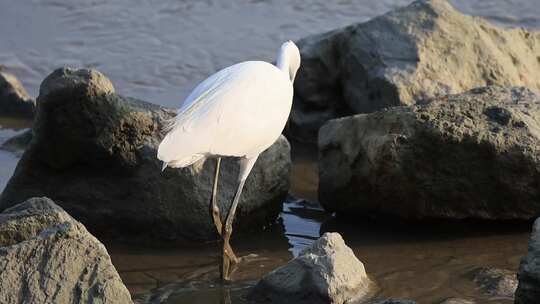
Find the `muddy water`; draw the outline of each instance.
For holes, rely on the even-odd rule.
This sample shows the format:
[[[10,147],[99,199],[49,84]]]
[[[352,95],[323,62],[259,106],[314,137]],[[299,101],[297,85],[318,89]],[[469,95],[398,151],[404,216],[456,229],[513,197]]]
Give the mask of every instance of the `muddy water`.
[[[101,0],[89,1],[28,0],[16,1],[0,0],[0,63],[16,74],[33,96],[37,95],[40,81],[55,68],[64,65],[96,67],[112,79],[118,92],[169,106],[177,106],[196,83],[220,68],[242,60],[253,59],[273,60],[276,45],[286,39],[294,39],[368,19],[411,1],[407,0],[310,1],[308,6],[303,2],[279,0],[242,0],[228,1],[206,0]],[[364,263],[368,272],[380,287],[376,296],[413,299],[421,303],[437,303],[448,297],[472,298],[479,303],[512,303],[511,299],[493,298],[485,294],[471,281],[470,274],[476,267],[496,267],[516,270],[521,256],[525,254],[530,223],[429,223],[417,224],[365,219],[358,219],[354,226],[347,225],[325,213],[315,204],[291,198],[285,204],[281,216],[272,228],[254,237],[243,237],[232,241],[240,255],[250,255],[234,274],[235,284],[223,286],[218,283],[218,244],[207,244],[199,247],[178,249],[148,249],[107,243],[115,265],[130,290],[140,302],[157,303],[244,303],[247,290],[265,273],[283,264],[325,231],[339,231]],[[456,7],[469,14],[485,16],[492,21],[507,27],[523,26],[532,29],[540,29],[540,7],[537,0],[450,0]],[[317,175],[313,147],[293,146],[292,194],[316,202]],[[4,188],[16,165],[20,154],[0,150],[0,191]],[[28,122],[0,118],[0,144],[28,127]]]
[[[338,224],[339,220],[310,205],[290,200],[286,203],[280,219],[272,229],[253,237],[245,237],[232,241],[240,256],[248,256],[247,261],[242,263],[233,275],[234,284],[219,284],[219,249],[216,243],[195,248],[162,250],[109,246],[113,261],[125,283],[140,303],[247,303],[246,296],[251,286],[265,273],[283,264],[325,231],[338,231],[365,266],[366,270],[378,286],[375,297],[385,298],[404,298],[416,300],[420,303],[438,303],[447,298],[456,297],[474,300],[478,303],[493,303],[508,304],[513,303],[513,299],[492,297],[481,290],[472,280],[473,272],[480,267],[493,267],[516,270],[520,259],[526,251],[529,224],[502,223],[433,223],[417,224],[361,219],[354,225]]]

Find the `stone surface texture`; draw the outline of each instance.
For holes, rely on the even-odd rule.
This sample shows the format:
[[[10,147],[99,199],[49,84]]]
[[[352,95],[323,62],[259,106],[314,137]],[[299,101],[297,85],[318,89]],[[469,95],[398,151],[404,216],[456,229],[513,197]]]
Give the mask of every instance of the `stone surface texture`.
[[[528,89],[491,86],[474,89],[465,93],[435,98],[426,103],[412,106],[396,107],[369,114],[360,114],[330,121],[322,127],[319,137],[319,199],[325,209],[342,215],[373,214],[388,214],[410,219],[430,218],[529,219],[536,218],[540,213],[540,98]]]
[[[361,298],[369,293],[371,282],[367,276],[363,265],[356,257],[351,249],[347,247],[339,233],[325,233],[324,235],[303,251],[295,258],[285,265],[274,270],[263,277],[254,288],[250,295],[251,300],[263,303],[344,303]]]
[[[113,265],[105,247],[78,222],[48,198],[31,198],[4,211],[0,216],[0,302],[6,304],[31,303],[39,304],[52,303],[89,303],[117,304],[132,303],[130,295]]]

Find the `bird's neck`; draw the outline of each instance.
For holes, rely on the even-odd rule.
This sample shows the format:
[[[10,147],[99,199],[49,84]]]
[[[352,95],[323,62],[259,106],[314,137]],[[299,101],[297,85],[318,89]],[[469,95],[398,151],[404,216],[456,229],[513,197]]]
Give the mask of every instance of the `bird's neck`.
[[[283,50],[281,50],[277,58],[276,66],[289,77],[289,65],[290,65],[288,56],[287,55]]]

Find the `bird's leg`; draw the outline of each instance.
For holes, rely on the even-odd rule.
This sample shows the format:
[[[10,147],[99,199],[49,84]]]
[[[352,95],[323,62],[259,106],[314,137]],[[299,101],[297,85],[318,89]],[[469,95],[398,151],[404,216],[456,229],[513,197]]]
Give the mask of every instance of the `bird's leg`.
[[[216,160],[215,175],[212,192],[211,207],[211,212],[213,219],[213,221],[219,235],[223,234],[222,233],[222,224],[221,220],[220,211],[217,202],[217,191],[219,175],[221,161],[221,157],[218,157]]]
[[[229,280],[230,268],[232,263],[237,263],[241,260],[237,259],[229,259],[229,256],[234,254],[231,247],[229,242],[232,232],[232,225],[234,220],[235,214],[240,198],[245,182],[257,158],[258,157],[251,158],[241,159],[240,164],[239,180],[239,184],[236,192],[226,220],[225,226],[222,234],[224,243],[223,248],[222,279]]]
[[[215,175],[212,192],[211,211],[213,221],[219,235],[221,236],[223,228],[222,225],[220,212],[219,207],[217,201],[217,191],[219,176],[221,160],[221,156],[216,159]],[[229,245],[227,249],[227,254],[230,259],[236,262],[238,259],[234,254]]]

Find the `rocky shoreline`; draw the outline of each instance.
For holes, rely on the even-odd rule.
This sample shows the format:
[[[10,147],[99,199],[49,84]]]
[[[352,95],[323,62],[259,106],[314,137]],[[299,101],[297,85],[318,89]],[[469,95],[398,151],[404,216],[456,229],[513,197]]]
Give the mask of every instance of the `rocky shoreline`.
[[[295,87],[295,99],[287,135],[296,140],[318,144],[319,201],[327,213],[337,214],[336,220],[391,216],[409,220],[465,219],[530,221],[540,216],[540,38],[540,33],[500,29],[481,19],[460,14],[444,0],[420,0],[369,21],[300,40],[303,63]],[[97,70],[63,68],[53,71],[41,84],[39,97],[34,102],[14,76],[0,69],[0,114],[34,119],[32,129],[4,143],[1,149],[24,152],[13,175],[0,197],[0,302],[5,303],[97,303],[134,303],[114,266],[105,248],[94,236],[137,244],[164,246],[189,246],[219,239],[209,216],[210,190],[215,164],[211,161],[182,170],[162,170],[155,153],[166,121],[175,114],[173,110],[117,94],[111,81]],[[340,303],[403,304],[415,301],[381,298],[377,293],[377,282],[338,233],[326,233],[286,264],[268,273],[252,286],[246,301],[256,303]],[[290,187],[291,145],[284,136],[261,155],[247,181],[234,230],[245,234],[262,230],[276,221]],[[480,268],[472,271],[470,281],[493,298],[513,300],[518,304],[540,302],[540,223],[537,219],[518,273],[499,268]],[[222,215],[228,208],[235,188],[233,181],[239,165],[231,158],[223,162],[219,196]],[[476,303],[468,298],[447,298],[441,304]]]

